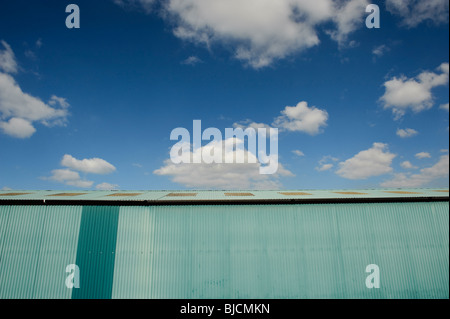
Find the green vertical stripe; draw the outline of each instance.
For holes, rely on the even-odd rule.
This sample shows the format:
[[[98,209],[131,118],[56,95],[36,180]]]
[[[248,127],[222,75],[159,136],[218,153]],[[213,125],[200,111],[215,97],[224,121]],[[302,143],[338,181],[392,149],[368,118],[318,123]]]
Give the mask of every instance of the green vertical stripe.
[[[92,207],[88,206],[83,208],[78,243],[76,263],[80,271],[80,288],[74,288],[72,295],[72,299],[110,299],[112,294],[113,281],[116,244],[119,215],[119,207]]]

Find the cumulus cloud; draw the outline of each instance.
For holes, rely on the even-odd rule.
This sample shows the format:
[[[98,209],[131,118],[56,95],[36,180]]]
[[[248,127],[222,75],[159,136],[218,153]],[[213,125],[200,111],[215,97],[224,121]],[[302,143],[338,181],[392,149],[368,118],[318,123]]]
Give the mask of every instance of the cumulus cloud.
[[[96,185],[96,189],[99,190],[117,190],[119,189],[119,185],[116,184],[112,184],[104,182],[105,183],[103,183]]]
[[[353,157],[343,162],[339,163],[339,168],[336,173],[340,176],[348,179],[355,180],[366,179],[370,177],[383,175],[392,172],[392,166],[391,168],[392,160],[397,156],[388,151],[388,145],[381,143],[374,143],[372,148],[360,152]]]
[[[14,53],[9,44],[2,40],[0,42],[4,48],[4,50],[0,50],[0,70],[1,70],[6,73],[17,73],[18,70],[18,66],[15,57]]]
[[[49,126],[62,121],[65,121],[68,115],[67,105],[63,108],[54,108],[40,100],[40,99],[23,92],[11,76],[0,72],[0,110],[2,119],[16,117],[24,119],[30,122],[39,121]]]
[[[431,157],[430,153],[426,152],[421,152],[419,153],[418,153],[414,156],[419,159],[431,158]]]
[[[274,119],[272,125],[255,122],[249,119],[233,123],[233,128],[240,128],[244,130],[248,128],[252,128],[256,131],[260,128],[264,128],[268,129],[273,128],[278,128],[280,132],[286,131],[306,133],[310,135],[316,135],[322,132],[322,130],[327,124],[328,118],[329,116],[326,110],[319,109],[313,106],[309,107],[307,102],[303,101],[294,106],[286,106],[284,110],[281,111],[281,115]]]
[[[85,173],[102,174],[108,174],[113,172],[117,169],[113,165],[104,160],[99,158],[95,158],[79,160],[70,155],[66,154],[61,161],[61,165],[77,171],[80,171]]]
[[[302,151],[298,150],[293,150],[292,152],[296,155],[300,157],[306,156],[305,155]]]
[[[169,0],[167,10],[176,21],[176,27],[173,33],[179,38],[197,43],[203,43],[209,46],[213,42],[229,43],[235,48],[234,56],[255,68],[260,68],[270,65],[274,59],[282,58],[291,53],[317,45],[319,41],[317,34],[310,24],[306,22],[297,23],[289,16],[294,14],[287,1],[251,0],[246,1],[230,0]]]
[[[406,129],[398,129],[396,135],[402,138],[407,138],[412,137],[418,134],[419,132],[413,129],[408,128]]]
[[[36,130],[30,122],[24,119],[20,118],[11,118],[6,122],[0,121],[0,129],[6,134],[13,137],[18,138],[27,138],[32,136],[36,131]]]
[[[308,108],[308,103],[303,101],[299,103],[294,107],[288,106],[282,111],[280,116],[275,119],[272,125],[279,128],[281,131],[286,130],[284,131],[303,132],[312,135],[316,135],[321,133],[321,129],[327,125],[328,115],[327,111],[319,109],[313,106]]]
[[[408,78],[404,76],[396,77],[389,80],[384,83],[385,93],[380,99],[384,104],[384,109],[391,109],[397,119],[401,118],[409,109],[416,113],[417,113],[430,108],[433,106],[433,96],[431,90],[436,87],[440,86],[447,85],[449,81],[449,63],[443,63],[437,68],[437,72],[424,71],[415,78]]]
[[[418,167],[413,165],[410,161],[405,161],[400,164],[402,168],[407,169],[417,169]]]
[[[81,178],[79,172],[95,174],[109,174],[117,169],[111,164],[102,159],[98,158],[87,159],[79,160],[70,155],[66,154],[61,161],[61,165],[68,168],[64,169],[56,169],[52,171],[52,175],[49,177],[45,177],[42,179],[59,182],[71,186],[83,188],[91,188],[95,182],[86,180]],[[103,183],[98,185],[97,184],[97,189],[105,189],[111,186],[111,189],[118,188],[118,186],[113,184]]]
[[[46,180],[50,180],[65,184],[71,186],[82,188],[88,188],[92,187],[94,181],[82,180],[78,172],[73,171],[69,169],[56,169],[52,171],[52,175],[50,177],[44,178]]]
[[[425,1],[419,0],[386,0],[386,9],[393,14],[400,16],[402,20],[401,24],[406,27],[411,28],[415,27],[425,21],[430,21],[437,25],[445,23],[448,23],[449,11],[449,0],[429,0]]]
[[[316,170],[320,172],[327,171],[333,168],[334,166],[333,162],[336,162],[340,159],[330,156],[325,156],[318,162],[319,166],[315,168]]]
[[[444,110],[448,112],[449,112],[449,103],[444,104],[440,105],[440,109]]]
[[[278,189],[282,186],[279,180],[279,176],[294,176],[278,162],[278,170],[276,174],[270,175],[260,174],[261,164],[255,155],[244,148],[244,141],[236,138],[231,138],[223,141],[213,141],[204,146],[191,151],[187,154],[179,155],[185,158],[192,159],[192,164],[185,163],[175,164],[169,159],[164,162],[164,166],[154,171],[154,174],[162,176],[170,176],[173,182],[192,188],[236,189]],[[202,159],[203,154],[212,154],[216,148],[222,148],[222,164],[215,163],[207,164]],[[244,164],[234,163],[234,159],[239,157],[244,158]],[[187,145],[187,149],[192,149],[191,145]],[[235,148],[232,146],[236,144]]]
[[[320,172],[329,170],[335,166],[332,164],[324,164],[321,166],[316,168],[316,170],[320,171]]]
[[[422,187],[428,185],[434,181],[440,179],[447,179],[448,182],[449,174],[449,155],[443,155],[437,163],[431,167],[421,169],[419,174],[407,174],[401,173],[395,174],[394,178],[381,184],[382,187],[405,188],[411,188]]]
[[[52,95],[48,104],[52,106],[58,105],[63,108],[66,109],[71,105],[68,103],[66,98],[59,97],[55,95]]]
[[[151,9],[153,4],[160,3],[161,14],[173,27],[173,34],[180,39],[203,45],[209,48],[214,44],[219,44],[232,49],[235,58],[256,69],[271,65],[275,61],[311,48],[320,43],[319,35],[321,30],[326,27],[329,35],[341,45],[345,44],[348,40],[349,35],[357,29],[364,26],[365,7],[369,4],[368,0],[317,0],[313,1],[297,0],[248,0],[244,1],[236,0],[170,0],[164,1],[134,0],[113,0],[118,4],[123,6],[127,4],[133,6],[140,3],[148,13]]]
[[[340,46],[341,46],[347,43],[349,34],[350,34],[359,28],[364,22],[363,18],[365,14],[365,10],[369,2],[365,0],[351,0],[353,1],[341,2],[341,6],[337,0],[335,3],[335,14],[332,20],[336,23],[337,29],[330,32],[332,39],[338,42]]]
[[[278,128],[280,132],[286,131],[306,133],[310,135],[316,135],[322,132],[322,130],[327,124],[328,118],[329,116],[326,110],[319,109],[313,106],[309,107],[307,102],[303,101],[294,106],[286,106],[284,110],[281,111],[281,115],[275,118],[271,125],[255,122],[249,119],[233,123],[233,128],[240,128],[244,130],[248,128],[252,128],[256,131],[260,128],[270,129],[271,128]]]
[[[32,96],[22,91],[22,90],[11,75],[6,73],[0,72],[0,127],[5,134],[18,138],[27,138],[33,135],[36,131],[34,126],[34,122],[39,122],[45,126],[65,125],[69,114],[68,109],[69,105],[66,99],[53,95],[48,103],[44,103],[40,98]],[[8,62],[9,58],[4,58],[5,54],[0,52],[1,58],[0,64],[2,70],[14,73],[17,69],[12,62]],[[5,47],[7,52],[12,49],[3,40],[2,42]],[[14,57],[13,53],[8,53],[5,55]]]

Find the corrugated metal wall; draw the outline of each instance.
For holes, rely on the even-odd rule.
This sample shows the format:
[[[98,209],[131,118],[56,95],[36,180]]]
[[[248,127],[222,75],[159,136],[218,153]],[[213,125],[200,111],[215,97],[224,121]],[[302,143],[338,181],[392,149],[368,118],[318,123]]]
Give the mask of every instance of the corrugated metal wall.
[[[0,298],[254,298],[449,298],[449,202],[429,203],[398,203],[218,206],[80,207],[58,206],[54,207],[0,206]],[[76,262],[80,268],[81,289],[67,289],[65,266]],[[364,283],[368,275],[365,271],[368,264],[377,264],[380,269],[381,289],[368,289]]]
[[[68,264],[75,264],[82,207],[44,207],[0,206],[0,298],[28,299],[35,298],[71,298],[72,290],[66,288],[65,282],[66,276],[65,269]]]

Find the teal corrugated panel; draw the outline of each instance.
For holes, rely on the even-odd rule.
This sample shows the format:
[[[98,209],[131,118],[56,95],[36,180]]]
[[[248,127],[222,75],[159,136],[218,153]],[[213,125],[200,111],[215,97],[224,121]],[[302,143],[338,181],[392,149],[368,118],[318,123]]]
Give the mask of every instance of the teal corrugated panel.
[[[432,203],[411,203],[282,205],[122,207],[119,217],[112,298],[449,298],[449,202]],[[368,289],[365,284],[367,274],[366,265],[375,264],[379,266],[381,287],[377,289]]]
[[[68,275],[65,268],[70,264],[75,264],[81,216],[81,207],[74,206],[58,207],[53,206],[47,208],[45,222],[42,235],[39,261],[36,268],[36,281],[34,287],[34,298],[51,298],[55,299],[62,298],[71,298],[72,290],[67,288],[65,281]]]
[[[80,276],[80,288],[74,289],[72,295],[72,299],[110,299],[112,290],[116,247],[117,228],[119,215],[119,207],[115,206],[85,206],[83,208],[77,249],[76,264],[79,268]]]
[[[39,260],[40,244],[41,242],[45,218],[45,207],[36,207],[32,208],[26,207],[14,206],[9,209],[7,216],[7,222],[2,254],[0,274],[0,298],[33,298],[34,292],[34,285],[36,277],[36,267]]]
[[[0,298],[248,298],[449,298],[449,202],[418,203],[387,203],[353,204],[181,206],[126,207],[26,206],[0,206]],[[76,262],[80,268],[81,288],[72,290],[65,287],[65,266]],[[370,264],[377,264],[380,269],[381,288],[367,289],[365,267]]]
[[[72,291],[65,286],[65,281],[67,274],[65,270],[67,265],[75,263],[77,240],[81,211],[80,207],[10,206],[0,206],[0,298],[28,299],[37,298],[70,298]]]

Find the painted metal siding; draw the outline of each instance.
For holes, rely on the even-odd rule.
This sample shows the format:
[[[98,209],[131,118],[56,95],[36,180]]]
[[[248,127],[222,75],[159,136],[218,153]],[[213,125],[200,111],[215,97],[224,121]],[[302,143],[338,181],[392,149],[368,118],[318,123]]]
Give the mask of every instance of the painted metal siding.
[[[267,205],[137,206],[35,206],[0,206],[0,298],[233,298],[449,298],[449,203],[445,201],[428,203],[315,204]],[[65,287],[65,266],[76,262],[80,268],[81,289],[69,289]],[[380,267],[381,289],[366,289],[366,267],[370,264],[376,264]]]
[[[80,289],[73,289],[72,299],[111,299],[111,294],[113,282],[115,255],[116,249],[118,220],[120,207],[97,207],[85,206],[83,209],[79,235],[76,263],[80,270]]]
[[[72,291],[68,289],[65,284],[66,275],[65,269],[67,265],[75,263],[81,214],[81,207],[7,206],[0,206],[0,298],[28,299],[37,298],[70,298]]]
[[[113,298],[448,298],[449,266],[449,224],[448,203],[399,203],[395,204],[374,204],[247,206],[127,207],[121,209],[119,222],[114,279]],[[370,264],[378,264],[381,274],[381,288],[369,290],[365,285],[365,267]]]

